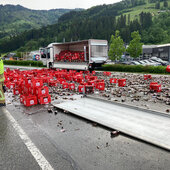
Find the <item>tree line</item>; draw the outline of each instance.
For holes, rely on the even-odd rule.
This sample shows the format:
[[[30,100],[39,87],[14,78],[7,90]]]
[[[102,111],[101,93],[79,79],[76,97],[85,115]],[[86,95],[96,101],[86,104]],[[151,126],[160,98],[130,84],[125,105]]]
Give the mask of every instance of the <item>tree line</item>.
[[[125,43],[128,44],[131,40],[131,32],[138,31],[141,35],[141,41],[146,44],[166,43],[170,41],[170,12],[161,13],[158,17],[152,18],[152,14],[148,12],[143,12],[139,14],[139,19],[132,20],[130,15],[121,15],[120,17],[116,17],[111,15],[98,16],[88,17],[73,17],[70,21],[66,20],[53,25],[47,26],[40,29],[33,29],[29,31],[25,31],[25,32],[19,35],[9,37],[9,38],[4,41],[0,41],[0,52],[8,52],[16,50],[19,51],[29,51],[37,49],[40,47],[46,47],[49,43],[57,41],[58,42],[62,42],[64,38],[67,42],[94,38],[97,39],[103,39],[110,40],[110,36],[114,34],[116,30],[119,30],[119,33]]]

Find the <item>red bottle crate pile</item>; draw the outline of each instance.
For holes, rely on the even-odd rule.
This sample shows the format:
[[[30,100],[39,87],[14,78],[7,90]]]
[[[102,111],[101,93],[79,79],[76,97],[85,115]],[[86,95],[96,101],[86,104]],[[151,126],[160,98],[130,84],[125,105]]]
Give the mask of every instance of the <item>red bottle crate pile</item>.
[[[109,77],[111,76],[111,72],[103,72],[103,74],[106,78],[106,80],[102,79],[98,79],[94,70],[92,74],[87,71],[82,71],[78,72],[74,70],[57,70],[47,69],[23,71],[15,70],[11,71],[10,69],[7,69],[5,73],[5,84],[9,89],[13,90],[13,94],[16,95],[20,95],[20,101],[26,106],[31,106],[37,104],[37,103],[42,104],[46,104],[51,102],[51,98],[49,94],[49,90],[47,86],[50,86],[64,89],[72,91],[76,91],[80,93],[93,93],[94,91],[95,90],[104,91],[105,89],[106,84],[104,83],[110,82],[110,84],[116,84],[120,87],[125,87],[126,85],[126,78],[120,79]],[[161,87],[162,86],[157,83],[152,82],[148,88],[157,92],[161,92]],[[144,79],[148,80],[152,78],[152,76],[150,75],[144,75]],[[48,85],[46,86],[43,85]]]
[[[79,62],[79,61],[83,62],[84,60],[84,52],[80,51],[74,51],[64,50],[66,51],[61,51],[60,53],[55,55],[56,60],[59,61],[67,61],[72,62],[76,61]]]

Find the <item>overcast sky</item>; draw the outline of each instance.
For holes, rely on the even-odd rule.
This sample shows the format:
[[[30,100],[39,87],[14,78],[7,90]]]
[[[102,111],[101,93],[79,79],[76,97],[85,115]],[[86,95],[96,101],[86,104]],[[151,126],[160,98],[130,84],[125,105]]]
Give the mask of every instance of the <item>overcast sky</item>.
[[[93,6],[104,4],[112,4],[120,1],[122,0],[0,0],[0,4],[4,4],[3,5],[7,4],[11,4],[15,5],[19,4],[25,7],[32,9],[48,9],[65,8],[71,8],[69,9],[78,8],[85,8],[85,9],[89,8]]]

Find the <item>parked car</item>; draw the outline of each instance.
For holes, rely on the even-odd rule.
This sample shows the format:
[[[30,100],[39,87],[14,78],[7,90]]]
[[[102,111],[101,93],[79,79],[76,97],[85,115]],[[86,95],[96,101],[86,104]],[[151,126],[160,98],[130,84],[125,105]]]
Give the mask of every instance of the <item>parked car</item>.
[[[148,64],[142,60],[141,60],[139,61],[138,61],[141,65],[146,66]]]
[[[160,64],[166,66],[169,65],[169,62],[165,61],[160,58],[155,57],[151,57],[151,60],[157,62],[162,63]]]
[[[153,63],[154,66],[158,66],[163,65],[161,63],[157,62],[154,61],[150,59],[149,61],[152,63]]]
[[[154,61],[146,60],[142,60],[148,65],[157,66],[162,64],[159,63]]]
[[[132,65],[139,65],[141,64],[137,61],[133,61],[129,64]]]

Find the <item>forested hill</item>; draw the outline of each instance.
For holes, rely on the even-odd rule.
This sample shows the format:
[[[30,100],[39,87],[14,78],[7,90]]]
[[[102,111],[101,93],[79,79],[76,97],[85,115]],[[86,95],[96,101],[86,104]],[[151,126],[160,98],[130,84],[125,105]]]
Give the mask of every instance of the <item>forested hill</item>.
[[[118,3],[113,4],[109,5],[104,5],[96,6],[86,10],[80,11],[72,11],[61,16],[59,19],[57,24],[47,26],[40,29],[34,29],[27,31],[20,35],[12,37],[5,41],[0,41],[0,52],[7,52],[16,50],[21,51],[29,51],[35,49],[37,49],[41,46],[46,46],[50,43],[55,41],[62,42],[64,37],[66,41],[75,40],[80,40],[93,38],[100,39],[105,39],[110,40],[110,36],[115,33],[116,30],[120,30],[120,34],[123,39],[125,43],[129,43],[130,39],[131,32],[138,30],[142,37],[142,41],[146,44],[151,44],[166,43],[170,42],[170,0],[159,1],[155,0],[125,0]]]
[[[40,28],[43,26],[52,24],[56,23],[59,17],[64,14],[72,10],[70,9],[63,9],[43,10],[33,10],[22,7],[24,6],[16,5],[0,5],[0,38],[2,38],[6,36],[11,35],[11,36],[16,35],[26,30],[29,30],[33,28]]]

